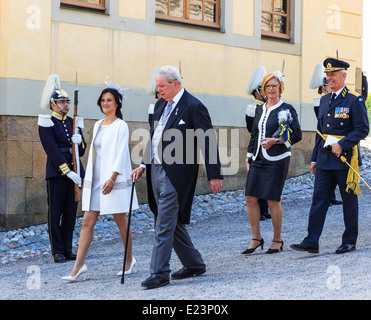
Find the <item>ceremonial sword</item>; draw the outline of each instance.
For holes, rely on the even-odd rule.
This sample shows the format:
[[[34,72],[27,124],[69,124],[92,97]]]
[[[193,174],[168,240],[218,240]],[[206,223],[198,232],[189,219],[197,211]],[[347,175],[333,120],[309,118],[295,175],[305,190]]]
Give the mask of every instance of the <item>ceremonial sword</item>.
[[[342,155],[339,157],[342,162],[348,165],[348,166],[363,182],[371,191],[371,188],[364,180],[359,174],[347,161],[346,157],[343,155]],[[316,132],[325,142],[326,140],[326,139],[317,128]]]

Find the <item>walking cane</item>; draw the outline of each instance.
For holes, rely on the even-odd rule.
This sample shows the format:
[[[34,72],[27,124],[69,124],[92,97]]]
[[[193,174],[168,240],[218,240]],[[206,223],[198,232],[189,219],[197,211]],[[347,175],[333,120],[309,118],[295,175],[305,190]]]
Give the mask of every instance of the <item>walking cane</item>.
[[[127,254],[127,250],[129,239],[130,224],[131,222],[132,204],[134,191],[135,181],[136,174],[134,173],[133,177],[131,193],[130,202],[130,204],[128,216],[128,222],[126,239],[124,257],[123,268],[121,280],[121,284],[124,284],[125,269],[126,263]]]

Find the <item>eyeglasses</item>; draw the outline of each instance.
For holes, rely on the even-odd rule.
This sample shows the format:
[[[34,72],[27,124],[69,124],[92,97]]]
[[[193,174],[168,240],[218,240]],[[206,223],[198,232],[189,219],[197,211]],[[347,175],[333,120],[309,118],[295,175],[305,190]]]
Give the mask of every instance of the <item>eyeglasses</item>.
[[[272,85],[267,85],[264,87],[268,89],[271,88],[276,88],[280,86],[280,84],[276,84]]]
[[[59,104],[63,105],[64,104],[68,104],[69,106],[70,102],[69,100],[57,100],[56,103]]]

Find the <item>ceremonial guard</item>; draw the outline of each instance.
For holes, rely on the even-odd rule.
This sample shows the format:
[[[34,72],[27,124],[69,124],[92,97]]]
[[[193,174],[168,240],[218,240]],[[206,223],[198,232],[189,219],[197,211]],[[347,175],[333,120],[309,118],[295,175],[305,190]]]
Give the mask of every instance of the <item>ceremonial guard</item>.
[[[266,101],[262,93],[261,85],[264,78],[266,74],[266,70],[264,66],[258,66],[254,71],[247,86],[246,91],[248,95],[252,95],[255,99],[253,104],[247,106],[246,111],[246,117],[245,115],[247,130],[251,133],[253,122],[255,117],[256,107],[259,105],[263,105]]]
[[[83,128],[83,119],[79,118],[76,124],[79,129],[79,134],[73,134],[73,119],[67,116],[70,100],[67,94],[61,87],[58,75],[50,75],[45,86],[41,101],[41,108],[47,110],[53,110],[52,115],[39,115],[38,121],[40,141],[47,155],[46,172],[48,208],[48,227],[51,250],[53,256],[56,263],[66,262],[66,260],[75,260],[77,255],[72,252],[72,242],[78,202],[75,201],[75,184],[81,187],[82,178],[84,177],[84,169],[80,160],[80,175],[73,171],[72,147],[74,143],[79,145],[79,156],[83,156],[85,151],[85,142],[82,133],[81,128]]]
[[[154,96],[156,100],[155,102],[160,98],[159,95],[157,84],[156,85],[155,79],[156,75],[161,68],[162,67],[155,67],[152,74],[150,81],[147,88],[147,94],[151,96]],[[154,109],[155,104],[153,103],[151,103],[148,108],[148,122],[151,123],[153,117]]]
[[[245,118],[246,122],[246,126],[249,133],[251,133],[253,123],[257,106],[263,105],[266,101],[266,100],[262,93],[262,87],[261,89],[262,82],[267,73],[264,66],[258,66],[254,71],[250,79],[246,89],[247,94],[253,96],[255,100],[252,104],[247,106]],[[272,217],[269,213],[267,200],[263,199],[259,199],[258,202],[260,210],[260,220],[270,219]]]
[[[317,135],[311,161],[311,170],[315,177],[314,189],[312,203],[309,215],[308,234],[301,243],[291,245],[291,249],[313,253],[319,253],[319,242],[328,209],[334,189],[338,184],[343,200],[343,210],[345,229],[342,236],[342,243],[335,253],[339,254],[355,250],[358,233],[358,196],[361,192],[358,177],[339,157],[345,159],[358,173],[361,160],[358,145],[361,139],[367,137],[369,130],[369,123],[363,96],[348,89],[345,85],[347,69],[351,66],[346,62],[328,57],[324,62],[326,77],[331,92],[321,98],[318,113]]]
[[[315,114],[317,119],[318,119],[318,111],[320,103],[320,100],[323,95],[325,95],[331,91],[329,88],[327,81],[325,76],[323,63],[320,63],[315,66],[315,69],[313,73],[309,87],[313,90],[317,90],[317,91],[320,96],[318,96],[313,98],[313,105]]]

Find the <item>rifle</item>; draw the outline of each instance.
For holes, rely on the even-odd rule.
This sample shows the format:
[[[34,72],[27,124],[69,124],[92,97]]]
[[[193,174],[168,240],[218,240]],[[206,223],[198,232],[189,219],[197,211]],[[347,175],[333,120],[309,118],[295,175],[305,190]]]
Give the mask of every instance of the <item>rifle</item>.
[[[78,99],[78,89],[77,74],[77,70],[76,73],[76,88],[74,92],[74,106],[73,127],[73,134],[78,134],[79,130],[77,126],[78,116],[77,117]],[[80,177],[80,165],[79,152],[79,148],[78,144],[73,144],[72,150],[73,168],[74,172],[76,172]],[[82,195],[81,189],[81,185],[79,185],[75,184],[75,201],[77,202],[81,201]]]

